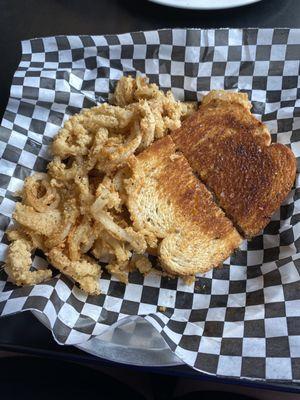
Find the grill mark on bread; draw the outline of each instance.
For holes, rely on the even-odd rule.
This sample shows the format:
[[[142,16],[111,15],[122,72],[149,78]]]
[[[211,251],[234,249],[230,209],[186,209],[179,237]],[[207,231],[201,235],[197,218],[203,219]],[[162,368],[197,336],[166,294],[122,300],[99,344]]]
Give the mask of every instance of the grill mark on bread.
[[[231,224],[224,224],[223,219],[218,218],[212,226],[211,222],[213,214],[217,217],[223,214],[214,204],[212,196],[206,188],[193,174],[188,163],[185,158],[182,156],[176,160],[173,165],[169,165],[162,171],[158,177],[158,182],[167,182],[159,188],[163,198],[167,198],[173,206],[177,215],[192,223],[196,223],[200,227],[203,234],[214,235],[222,237],[228,233],[232,228]],[[202,213],[200,216],[198,210],[203,208],[211,209],[211,213]],[[178,185],[182,185],[183,190],[179,193],[178,187],[173,184],[177,181]]]

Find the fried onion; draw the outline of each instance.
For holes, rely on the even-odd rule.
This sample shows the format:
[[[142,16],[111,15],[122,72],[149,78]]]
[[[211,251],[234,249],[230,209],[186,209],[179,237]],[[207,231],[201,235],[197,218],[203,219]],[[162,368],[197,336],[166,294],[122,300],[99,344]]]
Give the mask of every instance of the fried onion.
[[[11,280],[18,285],[32,285],[40,283],[48,279],[53,275],[50,269],[42,269],[34,271],[29,271],[32,263],[31,256],[31,252],[33,249],[32,244],[28,241],[24,239],[18,239],[13,241],[9,248],[7,257],[6,261],[5,270]]]
[[[157,237],[135,226],[126,207],[127,195],[123,182],[131,177],[129,165],[134,155],[144,150],[155,140],[162,137],[180,126],[182,120],[196,110],[196,103],[179,103],[170,92],[162,92],[155,83],[149,84],[145,77],[122,77],[116,87],[112,104],[103,103],[74,115],[67,120],[54,138],[52,146],[53,160],[48,164],[47,173],[38,173],[26,178],[21,196],[23,203],[17,203],[13,216],[17,224],[7,231],[7,237],[12,242],[9,248],[5,267],[10,279],[18,285],[33,284],[40,283],[52,276],[50,269],[31,271],[31,254],[36,249],[41,249],[55,268],[75,280],[87,294],[100,294],[99,282],[101,268],[96,261],[87,255],[88,251],[98,260],[106,264],[105,268],[123,282],[128,282],[128,273],[135,268],[144,274],[151,272],[153,267],[144,252],[156,253],[159,242]]]

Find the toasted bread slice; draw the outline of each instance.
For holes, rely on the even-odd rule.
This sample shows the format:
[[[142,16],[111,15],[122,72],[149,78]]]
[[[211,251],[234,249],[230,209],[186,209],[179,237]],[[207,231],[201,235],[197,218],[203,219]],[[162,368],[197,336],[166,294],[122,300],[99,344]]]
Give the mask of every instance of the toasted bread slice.
[[[230,220],[226,218],[223,212],[214,202],[211,194],[199,180],[194,176],[190,167],[184,156],[175,152],[175,146],[170,136],[167,136],[153,144],[139,155],[130,159],[129,164],[132,174],[131,178],[125,180],[125,189],[127,193],[127,205],[135,229],[142,232],[153,242],[153,237],[158,238],[158,255],[163,268],[170,274],[182,276],[191,275],[199,272],[203,273],[223,262],[241,242],[242,238],[233,226]]]
[[[271,138],[267,128],[250,113],[249,103],[245,94],[233,93],[222,91],[211,91],[203,100],[198,112],[194,114],[183,123],[182,127],[171,134],[177,148],[184,154],[192,168],[215,195],[218,203],[239,230],[247,237],[253,236],[266,226],[271,216],[280,205],[289,192],[295,179],[296,167],[295,157],[289,148],[281,144],[270,144]]]

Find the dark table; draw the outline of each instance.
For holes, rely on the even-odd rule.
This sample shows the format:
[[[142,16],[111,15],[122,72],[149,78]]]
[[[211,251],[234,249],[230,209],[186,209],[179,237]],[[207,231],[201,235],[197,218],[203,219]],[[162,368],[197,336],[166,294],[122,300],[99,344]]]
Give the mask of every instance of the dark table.
[[[2,117],[9,95],[9,90],[13,74],[17,67],[20,57],[20,41],[29,38],[62,34],[98,34],[115,33],[162,28],[187,27],[215,28],[220,27],[300,27],[300,0],[264,0],[258,3],[240,8],[226,10],[212,11],[179,10],[158,5],[145,0],[6,0],[0,0],[0,52],[1,56],[0,69],[0,117]]]
[[[8,100],[11,81],[18,64],[21,50],[20,41],[27,38],[65,34],[92,34],[121,33],[131,31],[173,27],[199,27],[203,28],[232,27],[300,27],[300,0],[264,0],[258,3],[241,8],[209,12],[205,11],[181,10],[160,6],[144,0],[24,0],[0,0],[0,51],[1,55],[0,70],[0,117],[2,117]],[[49,331],[43,326],[29,313],[21,314],[0,319],[0,349],[61,359],[66,359],[89,364],[110,364],[108,361],[93,357],[80,351],[75,348],[66,346],[62,347],[55,343]],[[182,366],[174,368],[152,368],[152,372],[182,375],[204,380],[247,385],[250,383],[226,379],[221,379],[199,374],[187,367]],[[272,385],[267,388],[291,391],[300,391],[297,387],[282,385]],[[257,387],[264,387],[264,384],[256,384]]]

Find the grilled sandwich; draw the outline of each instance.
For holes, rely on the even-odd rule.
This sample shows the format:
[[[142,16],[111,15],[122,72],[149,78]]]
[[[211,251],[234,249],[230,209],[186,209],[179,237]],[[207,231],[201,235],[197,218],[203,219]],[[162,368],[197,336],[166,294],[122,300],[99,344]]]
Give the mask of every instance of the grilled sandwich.
[[[261,231],[267,224],[271,216],[280,205],[290,191],[295,179],[296,169],[296,161],[291,149],[281,144],[271,144],[271,137],[267,127],[254,117],[250,111],[251,105],[246,94],[221,91],[212,91],[205,97],[198,111],[184,121],[183,126],[170,134],[179,150],[184,154],[194,172],[197,173],[202,182],[214,193],[217,202],[241,233],[247,237],[252,237]]]
[[[139,155],[130,157],[129,164],[131,176],[125,182],[125,189],[127,193],[127,205],[135,230],[143,233],[147,239],[150,248],[157,248],[157,253],[163,268],[171,275],[187,276],[199,272],[203,273],[223,262],[239,245],[242,239],[230,220],[225,216],[223,212],[214,202],[211,194],[206,188],[194,175],[185,157],[175,151],[175,145],[170,136],[166,136],[153,144]]]

